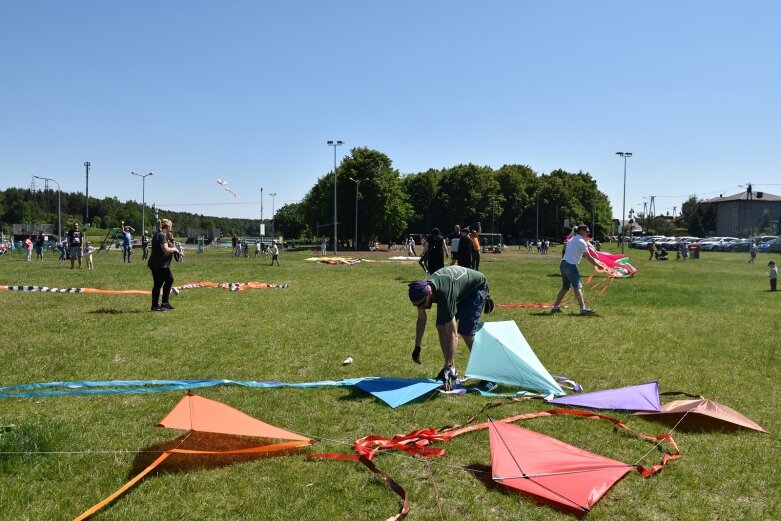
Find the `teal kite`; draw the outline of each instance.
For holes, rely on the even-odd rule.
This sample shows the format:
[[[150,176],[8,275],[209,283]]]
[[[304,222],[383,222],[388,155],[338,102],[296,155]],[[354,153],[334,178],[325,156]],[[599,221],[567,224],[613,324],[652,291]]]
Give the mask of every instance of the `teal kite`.
[[[468,377],[495,382],[518,387],[546,396],[562,396],[566,394],[539,360],[514,321],[485,322],[475,336],[466,371]]]

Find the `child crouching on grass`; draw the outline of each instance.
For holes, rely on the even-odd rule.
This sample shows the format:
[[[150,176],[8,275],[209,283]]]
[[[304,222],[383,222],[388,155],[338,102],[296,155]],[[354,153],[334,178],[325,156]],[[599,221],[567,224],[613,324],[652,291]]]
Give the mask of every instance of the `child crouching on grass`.
[[[770,278],[770,291],[775,293],[777,286],[778,270],[777,266],[773,260],[768,263],[768,267],[770,267],[769,280]]]

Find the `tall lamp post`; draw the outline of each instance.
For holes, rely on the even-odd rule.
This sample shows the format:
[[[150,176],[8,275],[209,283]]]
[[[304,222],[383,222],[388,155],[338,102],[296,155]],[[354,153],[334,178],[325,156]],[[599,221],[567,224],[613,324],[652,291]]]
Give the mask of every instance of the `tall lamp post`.
[[[616,152],[616,155],[623,157],[624,161],[623,182],[623,195],[622,210],[621,233],[621,249],[622,255],[624,252],[624,248],[625,240],[624,236],[625,218],[625,210],[626,188],[626,174],[627,158],[632,157],[632,152]]]
[[[34,178],[43,180],[47,182],[53,182],[57,185],[58,189],[58,241],[62,239],[61,218],[61,191],[59,183],[54,179],[37,176],[33,176]]]
[[[337,168],[336,147],[343,145],[343,141],[339,140],[328,140],[326,145],[332,146],[334,151],[334,167],[333,171],[334,177],[334,202],[333,221],[334,235],[333,240],[334,242],[333,249],[335,257],[337,253],[337,171],[336,173]]]
[[[89,225],[89,173],[91,164],[88,160],[84,162],[86,179],[85,204],[85,219],[83,224],[85,228]]]
[[[274,199],[277,194],[278,193],[271,193],[269,194],[272,198],[272,231],[271,236],[272,234],[272,239],[275,238],[275,208]]]
[[[538,190],[535,195],[536,195],[536,236],[535,240],[539,242],[539,190]]]
[[[146,177],[154,175],[152,172],[142,175],[131,171],[131,174],[142,178],[142,235],[146,235],[145,218],[145,181]]]
[[[354,247],[355,251],[358,251],[358,205],[359,189],[359,185],[361,181],[368,181],[368,178],[356,179],[350,177],[348,178],[356,184],[355,209],[355,224]]]

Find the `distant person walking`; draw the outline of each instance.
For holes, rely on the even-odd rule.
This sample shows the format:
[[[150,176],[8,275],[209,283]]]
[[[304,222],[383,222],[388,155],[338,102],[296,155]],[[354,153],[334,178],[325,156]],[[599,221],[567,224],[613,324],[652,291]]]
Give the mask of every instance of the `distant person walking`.
[[[66,251],[65,244],[66,240],[64,237],[60,237],[57,242],[57,249],[59,250],[60,254],[58,261],[64,261],[66,258]]]
[[[445,258],[449,255],[447,246],[441,233],[439,228],[434,228],[428,238],[427,243],[426,266],[429,274],[432,274],[445,266]]]
[[[144,229],[141,241],[142,249],[143,251],[142,260],[148,260],[149,246],[149,240],[146,229],[145,231]]]
[[[560,266],[560,270],[562,281],[562,287],[557,296],[554,304],[551,310],[552,314],[561,313],[560,304],[571,287],[574,292],[579,305],[581,315],[586,315],[596,313],[593,309],[586,307],[584,299],[580,277],[578,269],[578,265],[584,256],[593,266],[599,266],[588,252],[588,246],[585,239],[589,233],[588,225],[582,224],[576,228],[576,232],[565,245],[565,251]]]
[[[24,244],[26,255],[26,262],[31,262],[32,260],[33,242],[31,236],[29,236],[25,239]]]
[[[454,232],[449,237],[449,244],[451,255],[451,265],[456,264],[457,260],[457,255],[459,248],[461,237],[461,227],[457,223],[454,227]]]
[[[480,246],[479,237],[482,231],[481,224],[480,222],[477,222],[475,227],[469,234],[470,239],[471,239],[473,246],[472,263],[471,268],[479,272],[480,258]]]
[[[80,229],[80,224],[76,222],[72,224],[72,228],[68,233],[67,238],[67,242],[71,265],[71,269],[74,269],[75,262],[78,261],[79,270],[82,268],[82,260],[84,249],[85,238],[83,233]]]
[[[184,255],[178,252],[174,245],[172,230],[172,223],[168,218],[156,221],[156,232],[152,238],[151,254],[148,263],[153,278],[152,299],[151,311],[156,312],[166,311],[175,309],[169,304],[169,298],[174,279],[170,269],[171,262],[175,255]],[[161,291],[162,289],[162,304],[160,301]]]
[[[123,262],[130,263],[132,254],[132,235],[135,231],[131,226],[127,226],[123,224],[123,242],[122,246],[123,250]]]
[[[769,277],[770,283],[770,291],[774,293],[777,289],[778,270],[777,266],[774,261],[769,261],[768,266],[770,269]]]
[[[276,240],[272,240],[272,256],[271,265],[272,267],[276,261],[277,266],[281,266],[280,265],[278,258],[279,254],[279,249],[278,244]]]
[[[748,262],[749,263],[754,264],[757,254],[757,246],[756,244],[753,240],[750,245],[750,258]]]
[[[649,254],[649,260],[652,260],[657,249],[656,241],[652,240],[649,244],[648,246]]]
[[[36,238],[35,242],[36,258],[37,261],[43,261],[43,254],[45,242],[45,238],[41,230]]]

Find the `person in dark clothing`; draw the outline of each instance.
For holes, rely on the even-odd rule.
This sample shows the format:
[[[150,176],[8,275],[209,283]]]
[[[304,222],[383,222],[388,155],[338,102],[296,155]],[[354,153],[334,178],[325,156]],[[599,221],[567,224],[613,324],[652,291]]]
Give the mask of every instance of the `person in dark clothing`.
[[[174,245],[172,231],[172,222],[166,219],[156,221],[156,233],[152,236],[151,251],[148,262],[148,266],[152,272],[153,282],[151,311],[157,312],[175,309],[169,303],[170,292],[174,281],[170,268],[172,259],[183,254],[176,249]],[[162,288],[162,303],[159,302]]]
[[[467,268],[471,268],[473,263],[474,249],[473,243],[469,235],[469,229],[461,230],[458,253],[453,255],[458,265]]]
[[[428,238],[427,244],[426,263],[428,269],[428,273],[432,274],[441,268],[445,266],[445,258],[449,255],[447,246],[438,228],[434,228]]]

